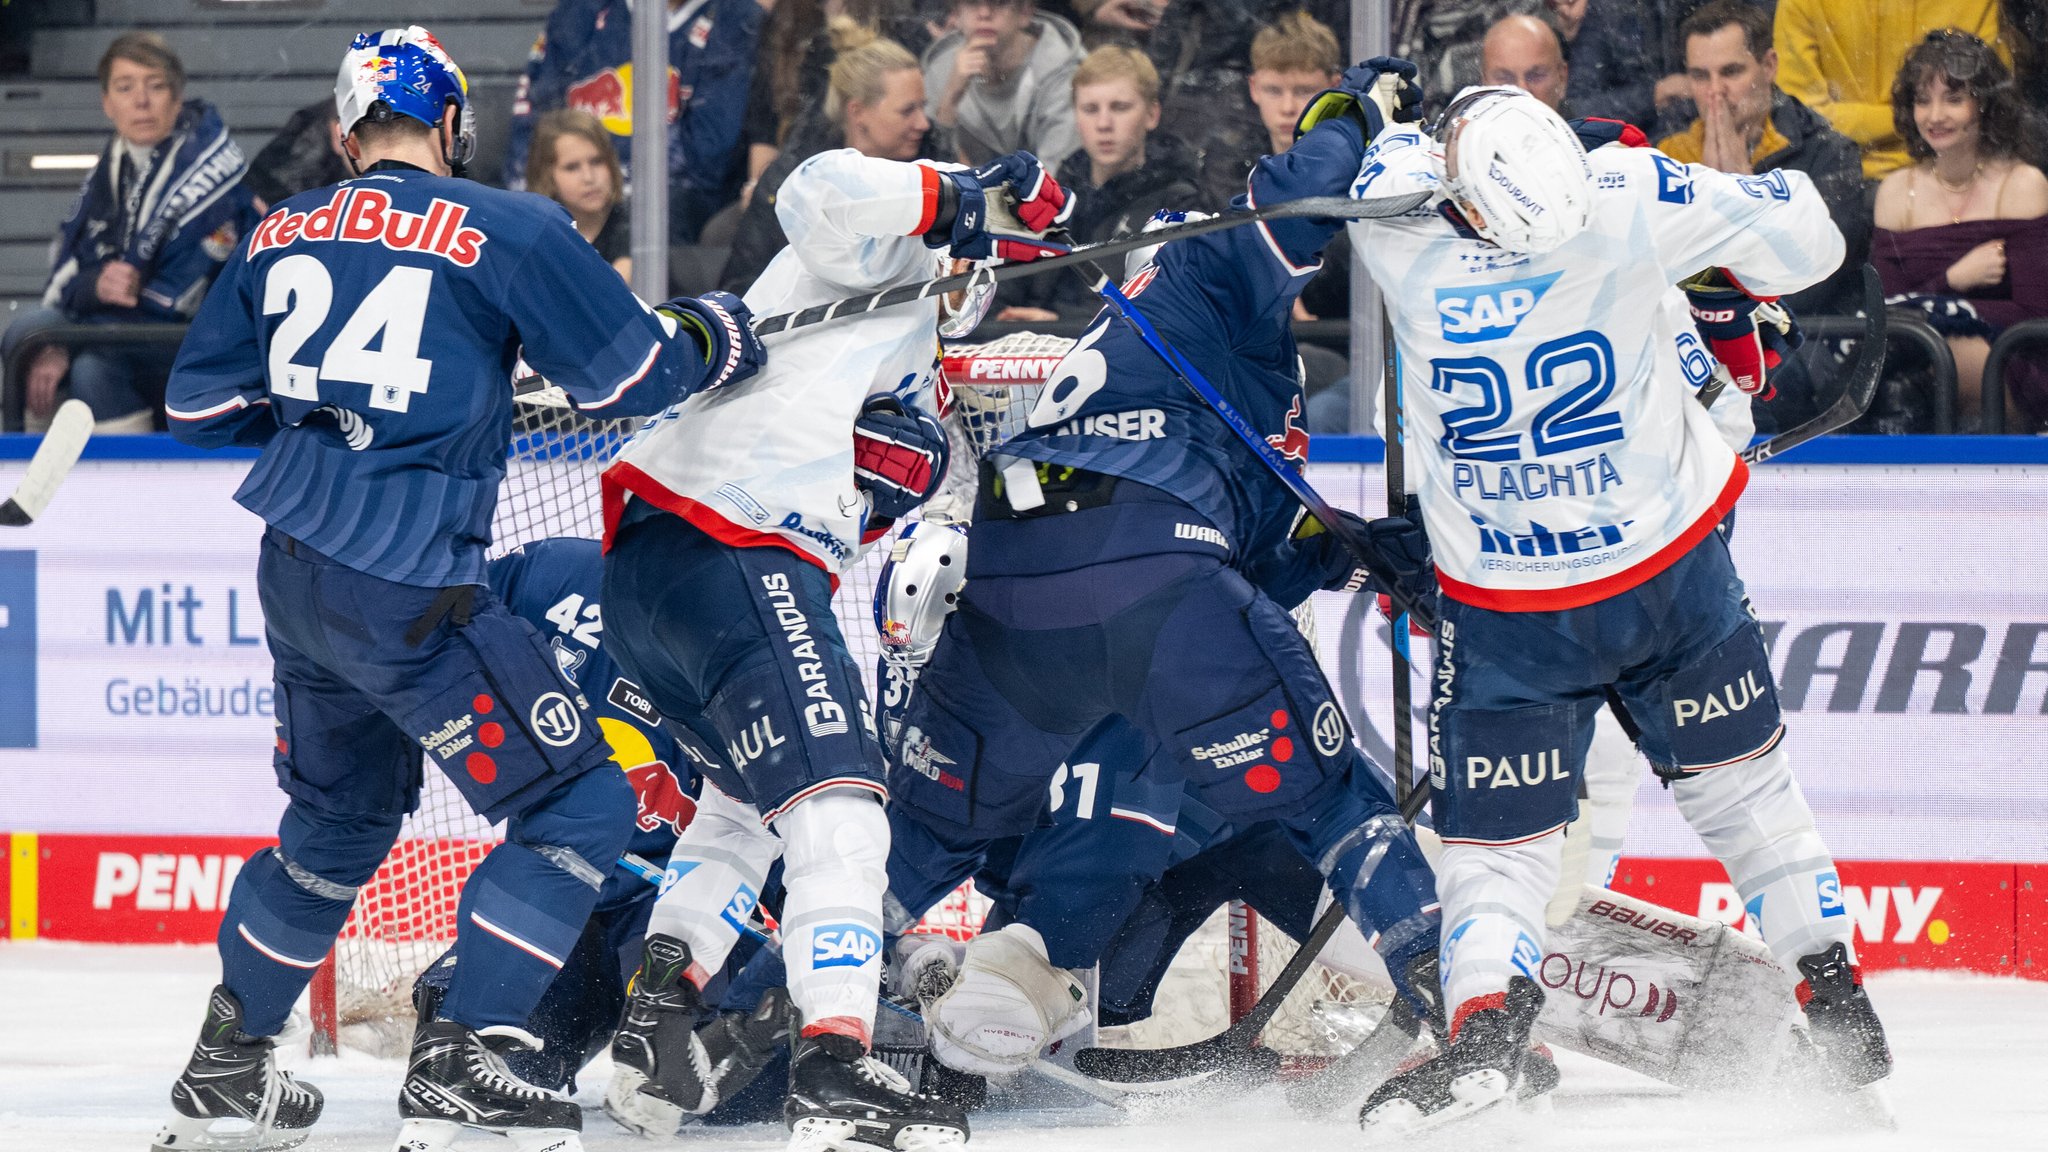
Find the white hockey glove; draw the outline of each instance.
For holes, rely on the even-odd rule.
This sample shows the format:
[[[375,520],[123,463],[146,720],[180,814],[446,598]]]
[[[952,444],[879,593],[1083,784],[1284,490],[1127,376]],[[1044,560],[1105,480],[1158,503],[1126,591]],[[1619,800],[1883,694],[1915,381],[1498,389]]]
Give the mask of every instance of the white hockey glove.
[[[957,1071],[999,1076],[1018,1072],[1036,1060],[1046,1046],[1085,1027],[1092,1015],[1084,985],[1070,972],[1050,965],[1041,936],[1027,925],[1012,923],[995,932],[981,934],[968,944],[964,963],[951,987],[928,1007],[926,1025],[933,1055],[944,1065]]]

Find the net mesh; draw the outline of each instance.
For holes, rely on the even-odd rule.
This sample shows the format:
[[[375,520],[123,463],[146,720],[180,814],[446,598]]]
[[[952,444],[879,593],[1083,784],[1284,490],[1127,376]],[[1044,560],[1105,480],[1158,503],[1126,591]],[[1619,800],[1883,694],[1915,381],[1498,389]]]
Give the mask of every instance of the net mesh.
[[[413,980],[453,942],[461,886],[503,833],[471,812],[444,775],[428,770],[418,809],[406,820],[391,854],[361,893],[336,945],[331,1019],[316,1009],[315,1028],[347,1045],[393,1055],[404,1051],[412,1026],[410,997]],[[633,421],[591,421],[574,412],[557,391],[545,390],[520,398],[493,530],[493,557],[526,543],[557,536],[595,537],[601,532],[600,474],[631,436]],[[943,364],[953,391],[955,462],[946,490],[923,510],[927,517],[964,520],[971,512],[977,468],[959,465],[984,457],[1020,430],[1054,366],[1074,342],[1067,338],[1020,332],[983,345],[949,348]],[[1220,910],[1183,948],[1162,985],[1152,1020],[1104,1031],[1103,1042],[1152,1047],[1191,1042],[1222,1030],[1230,1021],[1228,985],[1232,948],[1226,910]],[[1317,1005],[1372,999],[1371,991],[1318,964],[1302,981],[1266,1033],[1268,1044],[1292,1054],[1313,1056],[1334,1050],[1329,1028],[1319,1023]],[[873,591],[886,550],[877,548],[843,576],[833,605],[855,660],[872,675],[880,649],[870,622]],[[969,882],[931,911],[919,929],[964,941],[977,931],[989,906]],[[1294,947],[1278,929],[1261,923],[1248,969],[1262,989],[1284,966]],[[1313,605],[1303,604],[1296,621],[1313,640]]]

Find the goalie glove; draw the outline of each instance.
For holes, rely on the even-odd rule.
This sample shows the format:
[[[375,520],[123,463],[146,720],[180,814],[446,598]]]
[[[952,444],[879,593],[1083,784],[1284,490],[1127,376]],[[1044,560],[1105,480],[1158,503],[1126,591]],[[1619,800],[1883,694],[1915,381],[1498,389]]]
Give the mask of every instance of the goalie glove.
[[[1044,240],[1043,233],[1067,220],[1073,209],[1073,198],[1029,151],[1018,151],[1000,157],[976,168],[938,172],[939,202],[932,225],[923,235],[928,247],[947,247],[952,256],[970,260],[997,259],[1024,263],[1070,251],[1069,246]]]
[[[714,291],[699,297],[678,297],[659,305],[654,311],[678,324],[694,338],[709,367],[705,380],[692,393],[707,391],[746,379],[757,372],[766,361],[766,348],[752,330],[752,314],[740,297],[728,292]]]
[[[1410,61],[1391,57],[1374,57],[1345,71],[1338,85],[1313,96],[1296,123],[1296,140],[1325,121],[1349,117],[1362,129],[1364,142],[1368,144],[1390,123],[1410,123],[1419,120],[1423,93],[1417,81],[1418,67]]]
[[[869,497],[871,512],[862,535],[862,543],[871,543],[886,532],[892,523],[922,504],[943,482],[950,453],[945,429],[936,418],[915,408],[907,408],[893,396],[879,395],[868,399],[854,425],[855,487]]]
[[[1698,331],[1739,390],[1758,399],[1769,400],[1776,394],[1767,376],[1803,343],[1804,337],[1790,313],[1772,297],[1753,297],[1722,270],[1710,269],[1681,283]]]

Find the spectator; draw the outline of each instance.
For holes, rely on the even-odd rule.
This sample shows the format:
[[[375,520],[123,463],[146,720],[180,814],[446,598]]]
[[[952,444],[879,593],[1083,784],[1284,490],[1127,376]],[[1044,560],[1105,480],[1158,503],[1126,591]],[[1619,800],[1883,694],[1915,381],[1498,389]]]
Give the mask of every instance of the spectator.
[[[962,162],[980,164],[1013,150],[1033,151],[1047,168],[1055,171],[1080,145],[1071,107],[1071,75],[1083,55],[1078,31],[1066,21],[1036,12],[1033,0],[951,0],[952,30],[933,43],[924,55],[923,65],[931,122],[953,132]]]
[[[1776,9],[1774,39],[1780,59],[1779,86],[1830,121],[1833,126],[1860,146],[1865,179],[1877,180],[1908,163],[1908,155],[1894,117],[1895,100],[1886,98],[1908,49],[1932,30],[1953,26],[1991,43],[1998,33],[1997,0],[1781,0]]]
[[[1682,49],[1675,31],[1687,9],[1700,7],[1700,0],[1547,0],[1560,35],[1565,42],[1572,73],[1567,97],[1578,114],[1620,120],[1657,134],[1677,130],[1686,122],[1691,87],[1684,73]]]
[[[1481,82],[1481,46],[1485,31],[1508,14],[1533,15],[1543,9],[1543,0],[1394,0],[1390,16],[1395,55],[1418,63],[1421,69],[1420,79],[1425,92],[1424,118],[1433,119],[1459,90]]]
[[[1260,26],[1261,12],[1282,6],[1265,0],[1080,0],[1083,41],[1090,48],[1115,43],[1137,48],[1148,55],[1160,77],[1163,116],[1169,130],[1204,156],[1216,146],[1235,155],[1243,141],[1254,136],[1252,110],[1242,94],[1251,44]]]
[[[1891,301],[1922,310],[1947,338],[1958,368],[1958,424],[1967,428],[1979,418],[1982,372],[1991,342],[2007,325],[2048,312],[2048,177],[2020,158],[2030,145],[2025,136],[2029,121],[2008,68],[1981,39],[1950,28],[1931,33],[1907,53],[1892,88],[1894,130],[1913,162],[1885,178],[1877,193],[1873,257]],[[2024,430],[2048,416],[2048,373],[2032,370],[2013,373],[2007,395],[2009,427]]]
[[[798,164],[819,152],[847,146],[870,157],[897,160],[951,156],[954,150],[945,134],[934,131],[926,112],[927,97],[921,65],[905,48],[842,16],[831,21],[830,30],[840,48],[830,68],[824,114],[830,128],[813,146],[784,148],[763,174],[740,221],[720,282],[721,289],[743,294],[788,241],[775,211],[778,188]]]
[[[1072,96],[1082,146],[1061,168],[1056,177],[1077,199],[1066,230],[1080,243],[1097,243],[1139,230],[1158,208],[1194,208],[1200,195],[1193,151],[1173,136],[1156,133],[1161,118],[1160,79],[1148,56],[1131,48],[1107,44],[1090,53],[1072,75]],[[998,298],[1005,306],[997,319],[1040,322],[1089,318],[1101,304],[1080,276],[1053,274],[1024,279]]]
[[[1687,128],[1656,143],[1671,158],[1743,176],[1783,169],[1807,173],[1847,241],[1847,256],[1835,275],[1789,300],[1796,313],[1853,312],[1861,286],[1860,267],[1867,259],[1870,230],[1858,148],[1811,109],[1777,86],[1779,58],[1772,44],[1772,20],[1765,11],[1743,0],[1717,0],[1690,15],[1681,26],[1690,96],[1700,115]]]
[[[630,283],[632,270],[629,215],[623,201],[623,173],[609,134],[594,115],[574,109],[561,109],[542,117],[534,131],[525,173],[526,190],[554,199],[568,211],[579,234]]]
[[[1232,142],[1233,146],[1213,146],[1203,155],[1201,184],[1205,206],[1220,210],[1246,191],[1247,177],[1260,157],[1285,152],[1293,143],[1295,126],[1310,99],[1339,81],[1343,54],[1332,30],[1302,11],[1285,14],[1260,29],[1252,41],[1247,89],[1261,128]]]
[[[1541,20],[1529,15],[1508,15],[1488,28],[1482,40],[1481,59],[1481,80],[1488,85],[1513,85],[1524,89],[1568,119],[1577,113],[1564,107],[1569,74],[1559,36],[1552,28]]]
[[[827,17],[842,15],[917,54],[934,39],[930,24],[914,12],[905,0],[777,0],[766,22],[759,49],[741,138],[747,149],[747,181],[741,197],[743,205],[763,172],[794,134],[824,127],[822,112],[830,66],[835,54]]]
[[[739,143],[764,12],[754,0],[703,0],[699,6],[668,0],[670,73],[668,87],[669,242],[692,243],[709,217],[737,196],[744,180],[745,158]],[[508,187],[522,188],[531,139],[538,116],[562,108],[577,108],[597,117],[610,135],[623,165],[631,165],[632,15],[629,0],[559,0],[535,45],[515,96],[504,178]]]
[[[53,269],[40,308],[20,315],[0,338],[0,357],[6,357],[38,331],[66,323],[117,324],[190,321],[218,271],[256,218],[249,192],[241,183],[247,167],[214,106],[200,99],[183,100],[184,69],[162,39],[151,32],[128,32],[112,41],[98,64],[103,110],[115,130],[53,246]],[[176,348],[169,345],[114,345],[70,351],[52,343],[35,353],[25,374],[25,407],[30,416],[47,420],[68,371],[71,394],[91,406],[99,432],[148,432],[154,427]]]
[[[265,213],[270,205],[309,189],[329,186],[353,175],[346,163],[342,149],[335,103],[330,95],[296,111],[250,163],[244,182],[253,196],[257,210]]]
[[[2048,114],[2048,7],[2037,0],[2001,0],[2000,42],[2011,51],[2016,81],[2035,118],[2038,130],[2040,117]],[[2036,138],[2036,146],[2048,143]]]

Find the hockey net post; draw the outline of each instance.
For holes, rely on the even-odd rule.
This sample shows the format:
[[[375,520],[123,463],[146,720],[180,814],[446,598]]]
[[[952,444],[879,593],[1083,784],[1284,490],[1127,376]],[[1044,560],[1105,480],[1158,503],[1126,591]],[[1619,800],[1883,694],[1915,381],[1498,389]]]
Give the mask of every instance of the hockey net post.
[[[389,1056],[404,1053],[413,1028],[411,991],[415,978],[453,943],[461,885],[503,834],[473,814],[440,772],[428,770],[420,800],[383,865],[363,888],[327,962],[315,974],[310,994],[314,1054],[334,1053],[343,1045]],[[592,421],[575,412],[557,390],[545,388],[520,392],[493,531],[492,557],[555,535],[597,538],[601,529],[599,476],[625,445],[636,425],[631,421]],[[1103,1042],[1140,1047],[1175,1045],[1213,1034],[1244,1015],[1294,950],[1286,935],[1235,902],[1188,941],[1161,988],[1152,1020],[1105,1031]],[[931,518],[963,520],[971,516],[979,461],[1023,428],[1052,371],[1075,342],[1070,338],[1025,332],[978,344],[947,347],[941,363],[953,397],[954,463],[946,488],[923,512]],[[1307,1060],[1336,1052],[1336,1042],[1314,1017],[1318,1003],[1374,998],[1373,992],[1319,966],[1304,980],[1266,1031],[1268,1045]],[[876,548],[843,577],[833,605],[852,654],[872,676],[881,650],[871,623],[871,598],[886,549]],[[965,941],[977,933],[990,904],[968,882],[932,909],[916,930]],[[1313,608],[1305,604],[1296,620],[1314,638]]]

